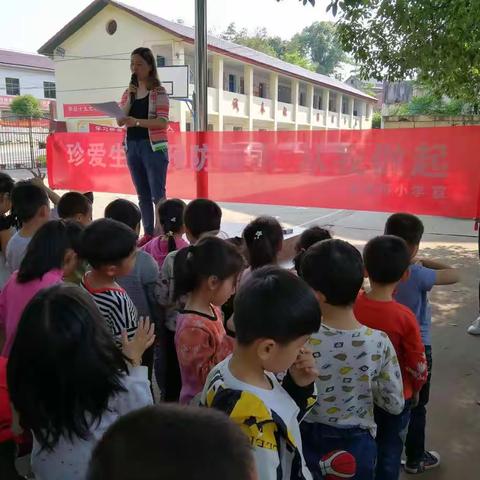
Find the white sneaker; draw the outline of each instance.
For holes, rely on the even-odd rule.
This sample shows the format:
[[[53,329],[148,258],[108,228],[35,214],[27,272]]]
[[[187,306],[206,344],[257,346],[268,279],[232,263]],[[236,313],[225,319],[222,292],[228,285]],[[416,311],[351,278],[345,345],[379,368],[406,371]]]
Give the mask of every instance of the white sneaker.
[[[468,329],[467,332],[472,335],[480,335],[480,317],[478,317],[471,325]]]

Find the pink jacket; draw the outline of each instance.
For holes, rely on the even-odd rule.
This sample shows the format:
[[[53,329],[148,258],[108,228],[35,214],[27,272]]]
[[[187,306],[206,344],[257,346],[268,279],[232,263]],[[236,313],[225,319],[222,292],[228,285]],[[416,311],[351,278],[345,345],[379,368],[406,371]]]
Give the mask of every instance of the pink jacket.
[[[143,246],[141,249],[142,250],[150,254],[155,260],[158,264],[159,268],[162,268],[165,259],[169,252],[168,249],[168,239],[161,237],[156,237]],[[176,250],[179,250],[189,246],[189,245],[186,241],[182,239],[178,239],[176,242]]]
[[[6,342],[2,351],[2,356],[8,357],[10,353],[16,333],[18,324],[25,308],[32,298],[41,290],[61,282],[63,278],[63,271],[59,270],[52,270],[43,275],[41,279],[35,280],[22,284],[17,282],[17,271],[12,274],[0,295],[0,329],[5,332]]]

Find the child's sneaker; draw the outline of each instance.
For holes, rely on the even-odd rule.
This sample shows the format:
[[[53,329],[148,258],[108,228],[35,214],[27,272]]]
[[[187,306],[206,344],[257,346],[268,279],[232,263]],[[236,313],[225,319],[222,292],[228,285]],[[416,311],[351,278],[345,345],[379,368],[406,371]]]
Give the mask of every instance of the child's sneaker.
[[[471,325],[468,329],[467,332],[472,335],[480,335],[480,317],[478,317]]]
[[[441,464],[441,459],[440,454],[434,451],[426,451],[424,455],[420,462],[416,462],[410,463],[407,461],[405,465],[405,471],[410,474],[418,474],[437,467]]]

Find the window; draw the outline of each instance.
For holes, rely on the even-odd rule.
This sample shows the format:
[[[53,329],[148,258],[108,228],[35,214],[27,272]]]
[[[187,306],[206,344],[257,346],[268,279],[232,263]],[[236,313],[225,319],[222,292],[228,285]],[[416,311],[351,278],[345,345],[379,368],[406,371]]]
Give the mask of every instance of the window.
[[[266,84],[261,82],[259,84],[259,97],[262,98],[266,98]]]
[[[299,105],[302,106],[306,106],[306,100],[305,102],[306,97],[304,92],[300,92]]]
[[[343,97],[342,100],[342,114],[348,114],[349,112],[349,107],[348,103],[349,103],[347,98]]]
[[[164,56],[158,55],[157,55],[156,59],[157,67],[164,67],[166,64],[166,58]]]
[[[233,74],[229,74],[228,77],[228,91],[231,92],[236,92],[236,76]]]
[[[337,94],[332,92],[330,92],[329,103],[329,110],[332,112],[337,112]]]
[[[322,93],[319,93],[318,95],[317,102],[317,106],[316,108],[320,110],[322,110]]]
[[[116,33],[117,29],[117,23],[115,20],[111,20],[107,22],[106,26],[106,30],[109,35],[113,35]]]
[[[56,97],[56,87],[55,82],[49,82],[45,81],[43,82],[44,90],[44,98],[48,98],[55,99]]]
[[[240,93],[243,94],[245,93],[245,84],[244,77],[241,77],[240,80]]]
[[[20,82],[18,78],[7,78],[9,77],[5,78],[6,88],[6,94],[9,95],[20,95]]]
[[[209,87],[213,87],[213,73],[212,68],[208,68],[207,71],[207,86]]]

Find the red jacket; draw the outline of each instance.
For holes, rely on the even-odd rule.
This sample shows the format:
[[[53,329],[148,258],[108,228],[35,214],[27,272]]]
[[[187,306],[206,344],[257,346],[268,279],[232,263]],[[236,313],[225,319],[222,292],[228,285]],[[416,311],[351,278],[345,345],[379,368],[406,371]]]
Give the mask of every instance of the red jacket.
[[[0,443],[14,439],[13,431],[11,431],[12,419],[12,415],[7,386],[7,376],[6,374],[7,358],[3,357],[0,357]]]
[[[405,399],[410,399],[414,393],[420,390],[427,380],[428,372],[424,346],[421,339],[420,330],[415,316],[410,309],[394,301],[385,302],[370,300],[364,291],[358,297],[354,309],[355,315],[359,322],[371,328],[383,331],[388,335],[396,351],[402,373]]]

